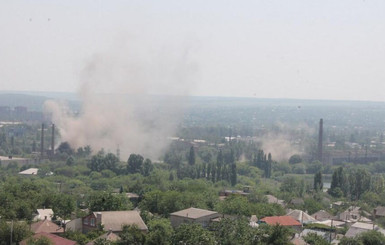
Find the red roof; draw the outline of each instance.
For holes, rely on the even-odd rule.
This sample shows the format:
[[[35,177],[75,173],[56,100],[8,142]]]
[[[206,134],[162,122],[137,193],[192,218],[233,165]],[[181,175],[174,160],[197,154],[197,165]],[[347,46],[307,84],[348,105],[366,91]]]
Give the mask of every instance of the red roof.
[[[272,225],[278,224],[284,226],[301,226],[301,224],[296,220],[293,217],[289,216],[269,216],[271,217],[266,217],[260,220],[266,222],[267,224]]]
[[[32,236],[34,238],[38,238],[42,236],[46,237],[51,241],[53,245],[75,245],[76,243],[76,241],[69,240],[53,234],[49,233],[41,232],[42,233],[38,233]],[[27,245],[27,241],[31,238],[28,238],[20,242],[20,245]]]
[[[34,233],[39,233],[43,232],[50,233],[63,233],[64,231],[62,227],[60,227],[51,221],[47,220],[43,220],[31,224],[31,231]]]

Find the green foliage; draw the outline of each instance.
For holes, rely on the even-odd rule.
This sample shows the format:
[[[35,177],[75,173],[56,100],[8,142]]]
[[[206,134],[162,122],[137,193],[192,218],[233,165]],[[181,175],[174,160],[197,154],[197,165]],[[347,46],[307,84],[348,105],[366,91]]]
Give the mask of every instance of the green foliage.
[[[17,243],[23,240],[29,236],[31,235],[31,233],[29,227],[27,223],[22,221],[20,222],[15,221],[11,222],[5,222],[3,218],[0,221],[0,244],[4,244],[2,243],[9,244],[10,242],[10,238],[11,230],[13,231],[12,234],[12,241]]]
[[[137,154],[131,154],[128,159],[128,163],[127,168],[128,173],[134,174],[135,173],[141,173],[142,171],[144,158],[141,155]]]
[[[194,165],[195,163],[195,151],[193,145],[192,147],[191,145],[189,154],[188,159],[188,164],[190,165]]]
[[[309,233],[309,234],[303,237],[304,241],[310,245],[329,245],[330,243],[325,239],[321,236],[320,236],[315,233]]]
[[[169,220],[170,219],[152,219],[152,220],[148,222],[148,227],[149,231],[147,235],[146,236],[146,240],[145,244],[148,245],[170,245],[174,232],[174,231]]]
[[[294,164],[301,163],[302,161],[302,159],[300,155],[296,154],[294,155],[293,155],[289,158],[289,162],[290,164]]]
[[[213,234],[209,231],[203,228],[202,227],[201,225],[197,224],[181,224],[175,231],[174,235],[172,239],[173,244],[195,245],[214,245],[215,243],[215,239]]]
[[[137,225],[123,225],[122,230],[122,231],[120,234],[121,240],[117,243],[120,245],[143,245],[145,242],[145,236],[143,232],[139,229]]]
[[[123,194],[115,194],[103,192],[95,192],[90,195],[90,196],[88,200],[89,204],[89,209],[92,211],[111,211],[126,210],[130,210],[133,208],[131,203],[127,197]]]
[[[323,189],[323,183],[322,174],[320,170],[319,172],[317,172],[314,176],[314,189],[317,191],[322,191]]]

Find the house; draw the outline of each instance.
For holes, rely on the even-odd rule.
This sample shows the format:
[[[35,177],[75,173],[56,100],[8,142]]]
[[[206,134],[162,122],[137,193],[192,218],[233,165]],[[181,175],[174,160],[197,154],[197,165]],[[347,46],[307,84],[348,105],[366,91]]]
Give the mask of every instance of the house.
[[[299,206],[304,205],[304,203],[303,199],[299,198],[293,198],[289,203],[290,205]]]
[[[271,216],[261,219],[262,224],[263,223],[265,223],[269,225],[275,225],[277,224],[283,226],[290,227],[299,232],[300,231],[302,227],[301,223],[294,219],[293,217],[289,216]]]
[[[67,239],[61,237],[50,233],[41,232],[36,234],[31,237],[24,240],[20,242],[20,245],[25,245],[29,244],[29,240],[32,239],[30,238],[37,239],[41,237],[45,237],[49,240],[51,241],[52,245],[75,245],[76,243],[76,241],[74,241]]]
[[[357,221],[364,222],[372,222],[371,220],[362,215],[361,214],[361,213],[367,216],[370,216],[371,214],[364,211],[361,211],[361,207],[351,206],[348,209],[343,212],[339,214],[338,214],[337,218],[342,221],[344,221],[350,223],[359,222]]]
[[[265,195],[266,199],[267,197],[267,202],[270,204],[278,204],[282,206],[284,206],[284,200],[281,200],[276,197],[272,195]]]
[[[249,225],[254,228],[255,228],[259,226],[258,221],[258,219],[256,215],[252,215],[249,221]]]
[[[385,217],[385,207],[381,206],[379,206],[375,208],[373,212],[375,218],[378,218]]]
[[[44,209],[37,209],[35,215],[33,219],[33,221],[46,220],[52,220],[52,218],[54,215],[54,213],[52,209],[48,209],[42,208]]]
[[[212,220],[221,217],[221,215],[215,211],[211,211],[203,209],[195,208],[192,207],[187,209],[175,212],[170,214],[170,217],[171,225],[175,228],[182,224],[183,223],[196,223],[200,224],[204,227],[207,227]]]
[[[285,215],[293,217],[296,220],[302,224],[312,223],[316,221],[316,219],[312,217],[308,214],[304,212],[301,210],[291,210]]]
[[[349,229],[346,233],[345,236],[350,238],[355,237],[360,234],[371,230],[376,230],[382,233],[383,234],[385,234],[385,230],[384,229],[380,229],[377,225],[365,223],[359,222],[357,222],[352,225],[351,225]]]
[[[103,234],[97,238],[92,241],[87,243],[86,245],[94,245],[95,241],[100,239],[106,241],[112,242],[116,242],[122,239],[117,235],[111,231],[106,232],[108,233]]]
[[[19,175],[28,176],[33,176],[37,175],[39,169],[37,168],[30,168],[28,169],[27,169],[18,173]]]
[[[337,217],[335,217],[326,211],[325,210],[321,210],[311,215],[312,217],[318,221],[321,221],[334,219]]]
[[[42,233],[40,232],[49,233],[59,234],[64,232],[64,229],[51,221],[47,219],[45,219],[31,224],[31,231],[36,234],[37,233]]]
[[[327,220],[314,222],[316,224],[321,224],[329,227],[344,228],[346,224],[344,221],[340,221],[331,219]]]
[[[69,230],[73,231],[82,232],[82,218],[76,218],[78,219],[74,219],[69,221],[65,223],[66,231],[70,231]]]
[[[137,225],[140,230],[144,232],[149,231],[146,225],[142,219],[138,211],[132,210],[134,211],[112,211],[94,212],[82,218],[82,229],[83,233],[88,233],[89,231],[96,230],[101,226],[103,226],[103,229],[107,231],[111,230],[112,232],[117,233],[122,232],[122,225]]]

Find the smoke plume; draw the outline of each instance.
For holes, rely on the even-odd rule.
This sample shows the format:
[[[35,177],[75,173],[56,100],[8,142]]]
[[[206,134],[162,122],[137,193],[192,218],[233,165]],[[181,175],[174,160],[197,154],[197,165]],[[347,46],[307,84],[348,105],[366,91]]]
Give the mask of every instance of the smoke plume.
[[[50,100],[45,102],[45,112],[51,116],[52,120],[58,127],[62,141],[66,141],[74,148],[90,145],[95,152],[103,148],[105,151],[115,153],[118,147],[123,161],[132,153],[141,154],[154,159],[158,158],[167,145],[166,136],[172,136],[183,114],[184,103],[196,77],[197,69],[189,48],[171,48],[163,47],[158,50],[147,50],[140,46],[134,47],[125,44],[106,52],[94,55],[80,73],[80,83],[79,94],[82,101],[81,110],[77,113],[72,112],[64,103]]]
[[[295,126],[290,125],[281,123],[278,123],[274,125],[273,129],[268,131],[260,140],[262,145],[262,149],[267,153],[271,153],[274,159],[280,161],[287,161],[292,155],[304,153],[305,147],[308,142],[307,138],[309,135],[313,135],[315,130],[311,128],[306,124],[303,123]]]

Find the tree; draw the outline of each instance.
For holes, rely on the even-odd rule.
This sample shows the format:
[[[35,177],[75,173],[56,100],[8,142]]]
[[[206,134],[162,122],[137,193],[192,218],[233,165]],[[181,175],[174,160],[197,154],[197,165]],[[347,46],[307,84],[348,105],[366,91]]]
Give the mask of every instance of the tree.
[[[358,200],[360,199],[362,194],[369,190],[370,186],[371,178],[370,174],[364,169],[357,169],[359,170],[354,170],[349,174],[348,181],[349,179],[350,192],[352,200]]]
[[[296,154],[292,155],[289,159],[289,163],[292,164],[301,163],[302,161],[302,159],[300,155]]]
[[[195,153],[193,145],[192,147],[191,145],[189,154],[188,159],[188,164],[190,165],[194,165],[196,160],[195,157]]]
[[[234,219],[224,218],[218,222],[214,222],[210,227],[210,231],[211,229],[214,233],[216,242],[219,244],[229,244],[227,245],[236,244],[249,244],[253,237],[253,228],[249,225],[249,221],[245,218]]]
[[[321,236],[320,236],[315,233],[310,233],[303,237],[303,238],[306,243],[310,245],[329,245],[330,243],[325,239]]]
[[[362,242],[363,245],[381,245],[385,244],[385,236],[380,232],[372,230],[372,231],[365,232],[360,234],[358,239]]]
[[[57,149],[58,152],[61,153],[67,153],[68,155],[72,155],[74,152],[72,148],[71,147],[68,142],[62,142]]]
[[[66,161],[66,165],[71,166],[75,165],[75,160],[73,156],[69,156]]]
[[[151,172],[152,172],[154,167],[153,166],[153,165],[150,159],[146,159],[144,162],[142,171],[142,175],[145,176],[149,176]]]
[[[75,206],[75,201],[72,196],[64,194],[61,193],[54,196],[53,201],[53,210],[55,214],[56,215],[65,220],[70,218],[71,214],[75,209],[76,205]]]
[[[213,245],[215,244],[215,240],[213,234],[209,231],[205,229],[199,224],[181,224],[175,231],[173,238],[172,237],[173,244],[195,245]]]
[[[127,168],[128,173],[134,174],[135,173],[141,173],[142,171],[143,163],[144,159],[141,155],[137,154],[131,154],[128,159],[128,163]]]
[[[128,210],[132,209],[132,204],[127,197],[123,194],[114,194],[103,192],[93,192],[88,199],[89,205],[89,209],[94,212],[97,211],[109,211]]]
[[[154,219],[148,222],[148,227],[149,231],[146,237],[146,241],[145,244],[148,245],[170,245],[171,241],[174,231],[169,220],[170,219]]]
[[[222,172],[223,160],[223,156],[222,151],[221,149],[218,153],[217,158],[216,169],[217,167],[217,181],[220,181],[221,179]],[[222,178],[223,180],[223,175]]]
[[[232,163],[230,167],[231,167],[230,174],[230,181],[232,186],[234,186],[237,182],[237,173],[236,166],[235,162],[233,163]]]
[[[290,240],[291,234],[290,230],[286,227],[285,226],[281,226],[277,224],[278,225],[271,226],[267,235],[264,240],[265,243],[271,245],[289,245],[291,244]]]
[[[121,240],[117,243],[120,245],[143,245],[145,242],[145,236],[143,233],[136,224],[132,225],[124,225],[123,224],[122,231],[120,234]]]
[[[322,174],[320,170],[319,172],[317,172],[314,176],[314,188],[317,192],[322,190],[323,189],[323,185]]]

